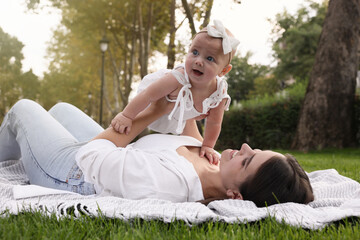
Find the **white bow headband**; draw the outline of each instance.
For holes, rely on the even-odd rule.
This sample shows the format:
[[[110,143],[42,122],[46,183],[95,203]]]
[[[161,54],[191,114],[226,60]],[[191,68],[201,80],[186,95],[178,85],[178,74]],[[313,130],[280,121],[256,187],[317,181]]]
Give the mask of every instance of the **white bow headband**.
[[[207,30],[204,30],[204,32],[207,31],[208,35],[215,38],[222,38],[222,45],[224,54],[231,53],[234,49],[235,51],[240,42],[236,38],[232,37],[229,36],[226,32],[226,30],[224,26],[221,21],[217,20],[214,20],[214,26],[211,26],[210,23],[207,27]]]

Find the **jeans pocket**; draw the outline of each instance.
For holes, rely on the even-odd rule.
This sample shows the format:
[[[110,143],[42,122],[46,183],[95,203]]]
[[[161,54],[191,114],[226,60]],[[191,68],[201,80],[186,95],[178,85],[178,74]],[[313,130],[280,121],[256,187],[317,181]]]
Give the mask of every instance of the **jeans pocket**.
[[[67,178],[66,177],[66,182],[71,185],[79,185],[83,183],[84,183],[83,173],[79,167],[78,167],[77,163],[75,163],[69,172]]]
[[[75,163],[69,172],[69,173],[66,179],[66,183],[70,186],[71,186],[71,191],[74,192],[84,195],[91,195],[96,193],[95,190],[94,185],[90,183],[84,181],[84,178],[82,170],[80,169],[76,163]]]

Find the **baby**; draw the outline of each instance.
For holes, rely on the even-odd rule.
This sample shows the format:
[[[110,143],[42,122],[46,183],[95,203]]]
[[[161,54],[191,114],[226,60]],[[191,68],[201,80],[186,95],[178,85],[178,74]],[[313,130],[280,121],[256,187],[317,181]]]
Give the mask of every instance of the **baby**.
[[[218,164],[219,157],[213,148],[220,133],[224,110],[228,110],[231,98],[227,93],[228,85],[223,76],[230,71],[232,67],[230,63],[233,56],[239,43],[223,25],[220,21],[214,20],[214,26],[209,25],[194,36],[184,63],[171,70],[164,69],[148,75],[144,77],[140,84],[137,96],[129,103],[121,113],[117,114],[111,122],[111,125],[115,131],[127,134],[131,131],[132,120],[150,104],[165,96],[169,103],[175,103],[172,111],[168,114],[163,116],[148,126],[150,129],[162,133],[166,133],[179,134],[183,133],[187,120],[206,116],[206,120],[204,134],[204,138],[200,152],[201,157],[206,156],[211,163]]]

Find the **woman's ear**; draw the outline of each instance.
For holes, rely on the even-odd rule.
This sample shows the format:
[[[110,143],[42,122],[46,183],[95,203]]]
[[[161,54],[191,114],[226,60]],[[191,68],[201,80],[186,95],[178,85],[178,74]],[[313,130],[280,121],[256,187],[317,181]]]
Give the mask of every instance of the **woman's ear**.
[[[229,198],[234,199],[238,199],[243,200],[243,197],[239,191],[237,190],[228,189],[226,193]]]
[[[228,65],[224,67],[222,71],[220,72],[219,77],[221,77],[225,75],[232,69],[232,65],[230,64],[228,64]]]

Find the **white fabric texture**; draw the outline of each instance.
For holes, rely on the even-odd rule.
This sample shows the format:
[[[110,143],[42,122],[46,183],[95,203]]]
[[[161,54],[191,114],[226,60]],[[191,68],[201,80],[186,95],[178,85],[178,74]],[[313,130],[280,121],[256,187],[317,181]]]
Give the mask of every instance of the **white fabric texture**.
[[[84,196],[72,193],[55,193],[50,191],[45,196],[42,188],[42,195],[15,199],[14,195],[21,184],[21,190],[30,187],[23,167],[20,160],[10,160],[0,163],[0,216],[6,217],[7,213],[12,214],[18,214],[23,211],[39,211],[45,214],[55,214],[59,217],[67,216],[71,212],[76,216],[83,214],[94,216],[103,216],[125,220],[130,220],[136,218],[142,218],[146,220],[161,220],[165,222],[170,222],[181,219],[190,225],[202,223],[208,221],[220,221],[239,224],[260,220],[267,217],[272,216],[279,222],[283,221],[288,224],[309,229],[320,229],[332,222],[349,217],[360,217],[360,183],[338,174],[334,169],[316,171],[308,174],[315,193],[315,201],[307,205],[292,203],[278,204],[265,208],[257,208],[251,201],[231,200],[214,201],[207,206],[195,202],[173,203],[169,201],[152,199],[136,200],[130,200],[116,197]]]
[[[236,38],[232,37],[229,36],[226,32],[226,30],[221,21],[217,20],[214,20],[214,27],[209,24],[207,27],[207,29],[208,35],[217,38],[222,38],[222,45],[224,54],[230,53],[231,51],[236,50],[236,49],[240,42]]]
[[[185,69],[185,64],[180,64],[172,70],[165,69],[149,74],[143,78],[138,87],[138,93],[142,91],[149,86],[149,85],[165,75],[171,73],[183,87],[180,90],[175,101],[166,97],[167,100],[175,103],[173,110],[169,113],[159,118],[148,126],[151,130],[161,133],[181,134],[185,126],[187,120],[191,119],[206,113],[212,108],[216,108],[220,104],[223,99],[227,99],[225,109],[228,110],[231,99],[227,92],[228,86],[226,79],[216,76],[217,82],[217,90],[202,102],[202,112],[199,112],[195,109],[191,89],[191,84]],[[182,67],[184,70],[184,74],[180,73],[177,69]]]
[[[201,146],[201,142],[191,137],[157,134],[150,134],[123,148],[118,147],[110,141],[103,139],[93,140],[80,148],[76,156],[77,163],[84,175],[86,181],[95,185],[96,192],[104,196],[109,195],[132,199],[154,198],[168,200],[173,202],[198,201],[204,199],[200,180],[192,164],[186,159],[178,154],[175,150],[181,146]]]

